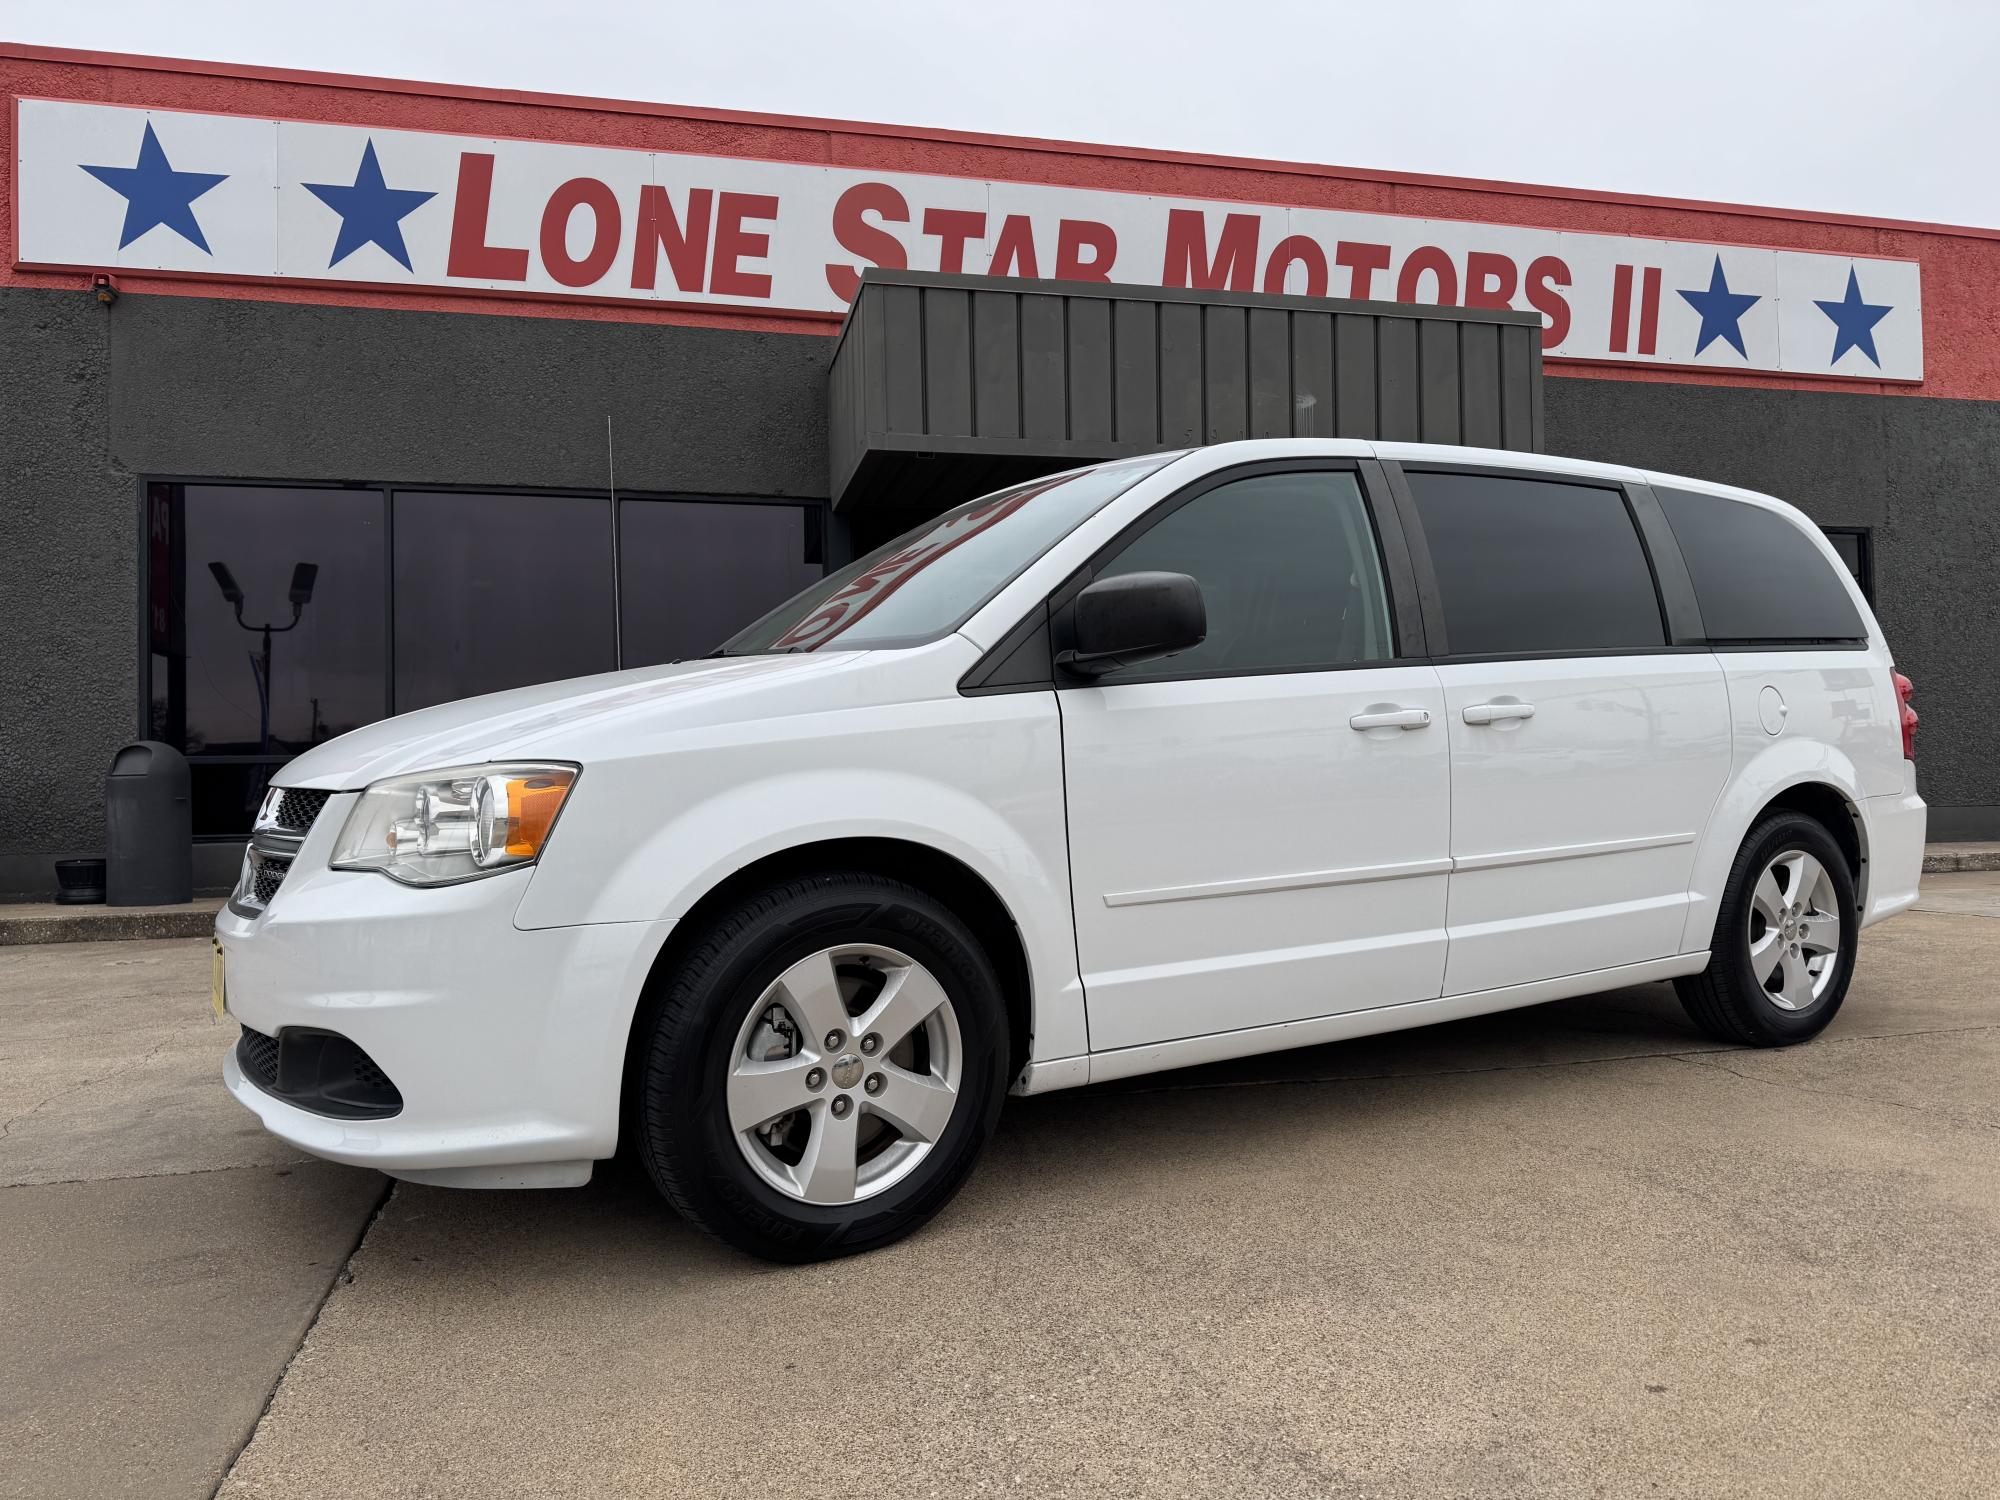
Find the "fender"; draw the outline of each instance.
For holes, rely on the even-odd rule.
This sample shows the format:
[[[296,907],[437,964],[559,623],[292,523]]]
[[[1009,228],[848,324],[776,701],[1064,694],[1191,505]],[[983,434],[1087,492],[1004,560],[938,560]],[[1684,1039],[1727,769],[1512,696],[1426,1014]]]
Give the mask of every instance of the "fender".
[[[1718,906],[1734,860],[1753,823],[1774,799],[1793,787],[1809,784],[1824,785],[1839,794],[1856,815],[1855,826],[1865,864],[1868,855],[1866,824],[1857,814],[1861,796],[1858,768],[1844,753],[1826,743],[1805,739],[1771,741],[1733,773],[1708,821],[1694,861],[1681,952],[1693,952],[1710,948]],[[1864,902],[1863,879],[1857,879],[1857,904]],[[1739,748],[1745,739],[1739,732],[1737,740]]]
[[[888,712],[864,735],[811,741],[813,752],[840,763],[802,767],[798,740],[706,745],[659,759],[591,764],[514,919],[518,928],[679,919],[726,877],[771,854],[836,838],[888,838],[926,847],[959,861],[989,884],[1020,929],[1029,966],[1033,1058],[1077,1055],[1087,1050],[1082,989],[1075,961],[1061,767],[1060,729],[1051,695],[1021,694],[962,700],[984,722],[943,724],[918,724],[919,714]]]

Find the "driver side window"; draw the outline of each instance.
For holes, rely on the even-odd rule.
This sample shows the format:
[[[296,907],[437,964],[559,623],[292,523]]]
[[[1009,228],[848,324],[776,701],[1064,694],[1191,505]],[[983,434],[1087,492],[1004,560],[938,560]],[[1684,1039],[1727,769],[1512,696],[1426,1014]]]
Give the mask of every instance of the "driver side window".
[[[1106,674],[1100,683],[1261,672],[1303,671],[1386,661],[1396,656],[1387,595],[1371,521],[1355,475],[1345,470],[1258,474],[1222,484],[1179,506],[1142,534],[1096,574],[1098,578],[1155,570],[1188,574],[1200,584],[1207,613],[1207,639],[1191,650]]]

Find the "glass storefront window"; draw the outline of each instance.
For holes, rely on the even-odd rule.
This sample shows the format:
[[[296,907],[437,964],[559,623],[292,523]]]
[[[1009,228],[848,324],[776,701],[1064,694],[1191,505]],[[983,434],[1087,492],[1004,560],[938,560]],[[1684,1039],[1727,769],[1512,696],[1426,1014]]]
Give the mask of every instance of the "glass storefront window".
[[[395,711],[399,713],[508,688],[614,670],[615,666],[610,502],[605,498],[401,491],[394,494]]]
[[[151,485],[147,488],[147,734],[183,749],[191,761],[194,829],[198,837],[242,835],[275,769],[304,749],[384,716],[387,639],[386,514],[380,491],[245,485]]]
[[[183,487],[184,559],[178,584],[185,645],[184,746],[188,754],[289,755],[383,716],[382,669],[385,649],[384,528],[380,493],[332,490],[190,485]]]
[[[821,578],[823,571],[822,512],[795,505],[689,501],[622,500],[620,558],[624,665],[641,666],[706,656],[741,628]]]
[[[385,716],[508,688],[613,670],[620,662],[610,497],[153,481],[146,486],[145,638],[141,655],[146,733],[184,750],[191,762],[196,837],[242,838],[266,788],[286,762],[307,748]],[[825,506],[749,500],[620,498],[623,663],[640,666],[704,655],[746,623],[822,577]]]
[[[1871,605],[1875,604],[1872,547],[1872,529],[1864,527],[1830,527],[1822,528],[1830,543],[1856,581],[1864,597]]]

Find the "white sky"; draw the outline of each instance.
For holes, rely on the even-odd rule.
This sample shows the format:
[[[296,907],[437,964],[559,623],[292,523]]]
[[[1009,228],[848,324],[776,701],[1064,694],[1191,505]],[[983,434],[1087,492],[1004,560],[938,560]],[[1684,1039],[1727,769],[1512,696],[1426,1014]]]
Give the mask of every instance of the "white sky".
[[[695,5],[669,0],[342,0],[334,6],[263,0],[0,0],[0,40],[1280,158],[2000,227],[2000,3],[1990,0],[1351,0],[1070,0],[753,0]]]

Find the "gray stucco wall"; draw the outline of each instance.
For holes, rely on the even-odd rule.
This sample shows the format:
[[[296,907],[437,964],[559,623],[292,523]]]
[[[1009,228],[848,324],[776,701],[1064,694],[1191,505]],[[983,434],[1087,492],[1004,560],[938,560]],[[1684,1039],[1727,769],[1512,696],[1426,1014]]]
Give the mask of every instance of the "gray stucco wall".
[[[820,496],[827,494],[827,338],[561,319],[338,308],[188,297],[126,297],[107,309],[84,291],[0,291],[0,641],[0,895],[46,892],[52,856],[101,851],[100,777],[113,749],[138,729],[138,553],[141,475],[593,488],[606,484],[604,415],[612,414],[621,491]],[[1993,559],[2000,555],[2000,404],[1555,378],[1546,383],[1546,446],[1553,452],[1610,458],[1770,489],[1826,523],[1875,526],[1879,612],[1921,694],[1923,791],[1936,807],[1934,830],[1952,836],[2000,836],[2000,781],[1987,730],[2000,693]]]
[[[136,729],[139,504],[136,486],[107,453],[110,336],[105,310],[86,294],[56,296],[0,293],[0,646],[0,894],[22,884],[7,878],[6,857],[29,851],[96,853],[102,837],[101,778],[112,751]],[[46,891],[54,880],[45,859],[37,861],[29,891]]]
[[[0,607],[0,895],[47,893],[52,857],[102,852],[101,779],[114,749],[138,730],[140,476],[395,482],[598,489],[607,485],[606,414],[611,414],[620,492],[827,495],[826,374],[831,338],[549,318],[423,313],[186,297],[125,297],[107,309],[86,292],[0,290]]]
[[[2000,758],[1994,754],[1991,726],[2000,707],[2000,502],[2000,403],[1561,378],[1545,382],[1547,451],[1622,462],[1758,489],[1787,499],[1822,524],[1874,527],[1876,611],[1904,672],[1915,682],[1920,715],[1919,788],[1932,807],[1932,837],[2000,839]]]

